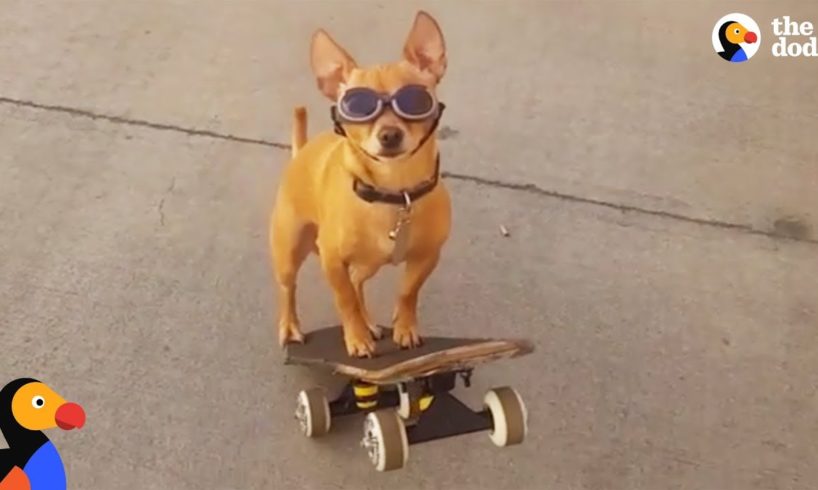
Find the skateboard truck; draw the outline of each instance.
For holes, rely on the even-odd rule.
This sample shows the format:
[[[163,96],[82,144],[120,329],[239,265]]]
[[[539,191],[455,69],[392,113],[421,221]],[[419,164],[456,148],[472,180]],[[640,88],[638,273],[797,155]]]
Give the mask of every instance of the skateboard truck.
[[[473,369],[469,369],[459,372],[460,376],[463,381],[465,387],[468,388],[471,386],[471,378],[473,373]]]

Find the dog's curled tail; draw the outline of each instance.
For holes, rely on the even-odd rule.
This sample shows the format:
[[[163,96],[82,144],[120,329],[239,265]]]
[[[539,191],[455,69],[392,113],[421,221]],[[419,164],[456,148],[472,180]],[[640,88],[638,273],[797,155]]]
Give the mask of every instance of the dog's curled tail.
[[[299,149],[306,143],[307,137],[307,116],[306,107],[301,106],[294,108],[293,117],[293,122],[291,148],[292,157],[294,158],[298,152]]]

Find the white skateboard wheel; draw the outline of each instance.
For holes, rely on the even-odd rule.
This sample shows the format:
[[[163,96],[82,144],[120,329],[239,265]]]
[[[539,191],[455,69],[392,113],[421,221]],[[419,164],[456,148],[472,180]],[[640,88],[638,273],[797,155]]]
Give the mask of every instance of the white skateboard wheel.
[[[298,421],[302,432],[306,436],[312,438],[323,436],[329,432],[331,424],[331,419],[329,405],[322,388],[313,388],[308,390],[302,390],[298,396],[296,410],[296,418]]]
[[[395,410],[382,410],[368,413],[364,422],[364,432],[362,445],[366,450],[370,460],[376,470],[382,472],[400,469],[405,466],[408,459],[409,446],[405,426]]]
[[[493,429],[489,434],[491,440],[496,446],[503,447],[522,443],[527,433],[527,411],[521,397],[512,387],[500,387],[488,391],[484,398],[484,406],[490,411],[493,423]]]

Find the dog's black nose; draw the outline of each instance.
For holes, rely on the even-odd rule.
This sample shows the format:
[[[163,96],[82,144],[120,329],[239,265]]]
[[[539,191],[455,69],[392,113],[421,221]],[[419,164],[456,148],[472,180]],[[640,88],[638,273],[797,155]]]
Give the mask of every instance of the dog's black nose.
[[[378,138],[381,145],[384,149],[396,149],[400,147],[403,137],[403,132],[400,128],[392,126],[385,126],[380,129],[378,133]]]

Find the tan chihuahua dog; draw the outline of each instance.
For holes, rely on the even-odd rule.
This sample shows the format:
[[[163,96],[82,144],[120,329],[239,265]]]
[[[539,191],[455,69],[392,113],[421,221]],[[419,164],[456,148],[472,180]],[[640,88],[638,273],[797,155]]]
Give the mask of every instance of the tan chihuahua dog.
[[[372,356],[380,330],[370,319],[365,305],[363,284],[385,264],[406,263],[392,320],[394,341],[402,347],[420,346],[416,314],[419,290],[438,263],[442,248],[449,235],[451,215],[449,195],[439,177],[439,156],[435,132],[444,105],[436,100],[435,89],[447,67],[444,38],[436,21],[422,10],[416,17],[403,50],[403,59],[395,63],[361,68],[323,29],[312,35],[311,64],[320,91],[335,104],[331,110],[336,132],[325,132],[306,142],[306,111],[297,107],[294,116],[292,159],[283,174],[271,217],[270,244],[274,269],[279,288],[279,343],[304,342],[296,310],[296,275],[309,252],[317,253],[324,273],[334,293],[335,304],[341,320],[346,348],[351,357]]]

